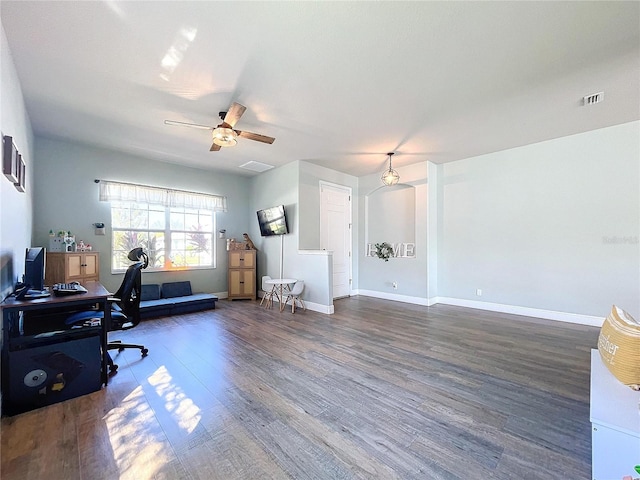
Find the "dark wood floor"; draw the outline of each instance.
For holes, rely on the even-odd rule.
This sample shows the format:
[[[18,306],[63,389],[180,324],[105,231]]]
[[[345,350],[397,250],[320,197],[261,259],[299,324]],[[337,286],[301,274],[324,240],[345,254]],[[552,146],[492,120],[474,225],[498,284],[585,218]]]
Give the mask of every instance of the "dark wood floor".
[[[3,480],[66,479],[335,479],[361,478],[442,479],[590,479],[589,381],[590,349],[595,347],[599,329],[449,306],[424,307],[363,297],[337,300],[334,316],[305,311],[266,310],[253,301],[220,301],[215,311],[147,321],[114,337],[144,342],[151,352],[144,360],[133,350],[118,355],[119,371],[102,391],[1,421],[1,476]]]

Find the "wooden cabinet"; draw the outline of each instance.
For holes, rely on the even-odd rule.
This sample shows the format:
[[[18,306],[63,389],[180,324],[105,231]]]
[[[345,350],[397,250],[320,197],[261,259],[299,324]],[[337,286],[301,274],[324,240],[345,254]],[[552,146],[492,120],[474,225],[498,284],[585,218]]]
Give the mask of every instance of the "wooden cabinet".
[[[45,272],[45,282],[48,286],[57,283],[67,283],[75,281],[82,283],[86,281],[99,280],[99,252],[76,252],[72,253],[56,252],[47,252]]]
[[[235,299],[256,299],[256,250],[230,250],[228,260],[228,298],[232,300]]]

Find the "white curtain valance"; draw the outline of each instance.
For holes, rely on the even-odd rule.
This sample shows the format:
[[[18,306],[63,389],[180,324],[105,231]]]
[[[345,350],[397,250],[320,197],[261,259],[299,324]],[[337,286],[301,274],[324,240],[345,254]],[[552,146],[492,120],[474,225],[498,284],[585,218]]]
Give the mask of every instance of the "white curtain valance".
[[[170,207],[179,207],[211,210],[217,212],[227,212],[227,198],[223,196],[207,194],[134,184],[99,180],[100,192],[99,201],[126,201],[159,205]]]

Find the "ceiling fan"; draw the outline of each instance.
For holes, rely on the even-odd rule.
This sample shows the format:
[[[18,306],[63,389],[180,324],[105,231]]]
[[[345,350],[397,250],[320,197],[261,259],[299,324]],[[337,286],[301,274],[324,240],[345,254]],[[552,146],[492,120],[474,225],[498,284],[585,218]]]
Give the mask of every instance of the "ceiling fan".
[[[237,122],[246,111],[246,107],[234,101],[227,112],[218,112],[223,122],[215,127],[211,126],[168,120],[164,120],[164,124],[190,127],[211,130],[213,134],[213,143],[209,151],[218,151],[223,147],[229,147],[237,144],[237,136],[265,143],[272,144],[275,140],[275,138],[255,133],[238,130],[233,128]]]

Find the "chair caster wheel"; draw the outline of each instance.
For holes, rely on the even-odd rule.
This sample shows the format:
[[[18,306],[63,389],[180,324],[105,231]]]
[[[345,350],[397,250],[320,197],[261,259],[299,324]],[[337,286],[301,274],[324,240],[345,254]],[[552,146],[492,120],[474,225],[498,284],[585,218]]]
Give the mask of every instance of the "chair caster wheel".
[[[118,370],[118,365],[116,364],[109,366],[109,372],[113,374],[114,373]]]
[[[142,357],[146,357],[148,353],[148,349],[144,348],[145,349],[141,349],[141,353]]]

